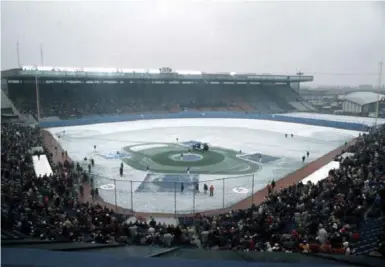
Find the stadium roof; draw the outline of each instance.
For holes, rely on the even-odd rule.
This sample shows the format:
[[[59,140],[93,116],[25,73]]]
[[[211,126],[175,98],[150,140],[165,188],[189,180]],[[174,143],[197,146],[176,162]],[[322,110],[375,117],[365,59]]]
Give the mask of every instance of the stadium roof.
[[[364,105],[376,102],[378,101],[378,95],[377,93],[369,92],[355,92],[349,94],[344,97],[344,101],[345,100],[361,105]],[[380,94],[380,100],[385,98],[385,95]]]
[[[87,68],[65,67],[39,66],[24,66],[21,68],[2,71],[2,77],[7,79],[28,78],[35,78],[68,79],[74,78],[111,79],[157,79],[180,80],[205,80],[203,81],[211,80],[235,81],[264,82],[309,82],[314,80],[313,76],[301,75],[279,75],[267,74],[245,73],[230,72],[210,73],[193,70],[172,70],[171,68],[139,69],[117,68]]]

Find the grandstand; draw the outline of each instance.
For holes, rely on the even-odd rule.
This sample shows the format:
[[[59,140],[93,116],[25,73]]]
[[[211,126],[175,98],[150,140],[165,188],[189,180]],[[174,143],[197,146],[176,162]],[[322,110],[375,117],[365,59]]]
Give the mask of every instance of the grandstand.
[[[299,96],[298,91],[300,82],[309,82],[313,80],[313,76],[260,75],[252,73],[244,74],[231,72],[227,73],[206,73],[199,71],[174,71],[169,68],[143,70],[137,69],[64,68],[53,67],[25,67],[1,72],[10,98],[18,108],[25,113],[33,114],[37,118],[65,119],[76,118],[89,115],[143,113],[165,113],[185,111],[234,111],[265,114],[280,113],[296,111],[314,111],[313,107]]]

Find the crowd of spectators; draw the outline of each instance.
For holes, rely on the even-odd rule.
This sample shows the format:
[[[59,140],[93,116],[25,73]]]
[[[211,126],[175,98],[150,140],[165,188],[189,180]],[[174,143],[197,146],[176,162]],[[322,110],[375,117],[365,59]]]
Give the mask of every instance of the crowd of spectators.
[[[39,129],[15,124],[1,124],[1,131],[2,135],[1,142],[1,180],[2,230],[17,231],[27,238],[37,238],[45,240],[56,240],[80,242],[94,242],[101,243],[124,242],[130,244],[153,244],[169,246],[176,244],[189,244],[189,239],[192,239],[192,228],[175,226],[157,223],[153,221],[148,224],[140,221],[128,222],[126,216],[115,213],[112,209],[88,202],[84,203],[79,200],[85,192],[82,183],[87,182],[89,178],[87,172],[83,171],[79,164],[74,164],[68,160],[64,159],[64,163],[53,164],[53,155],[46,148],[44,152],[53,167],[53,176],[36,177],[32,160],[32,153],[31,148],[41,146],[42,142]]]
[[[120,242],[132,244],[171,246],[175,244],[197,246],[209,249],[240,250],[245,251],[263,251],[353,253],[352,245],[360,239],[360,227],[370,210],[377,217],[384,216],[385,207],[384,187],[385,161],[385,127],[383,126],[359,137],[354,145],[345,149],[352,154],[348,157],[337,157],[341,164],[340,169],[331,171],[328,177],[317,184],[305,184],[299,183],[287,188],[273,188],[263,203],[246,210],[239,210],[211,217],[197,215],[193,224],[175,226],[158,223],[154,220],[147,222],[140,221],[128,222],[126,217],[98,204],[81,201],[84,191],[82,184],[90,179],[80,166],[64,159],[63,163],[53,163],[53,151],[44,150],[52,166],[53,175],[48,177],[35,177],[30,148],[43,145],[39,129],[15,124],[1,125],[1,166],[2,230],[18,231],[29,238],[38,238],[48,240],[66,240],[103,243]]]
[[[354,146],[348,148],[346,152],[355,153],[345,158],[340,157],[336,158],[341,162],[339,169],[330,171],[328,178],[321,181],[317,184],[310,183],[305,184],[299,183],[287,188],[273,190],[266,198],[264,203],[246,210],[235,211],[210,218],[202,218],[198,224],[202,235],[202,242],[203,246],[233,249],[266,251],[287,251],[353,253],[352,244],[360,240],[359,230],[369,209],[375,212],[371,215],[380,217],[384,214],[385,208],[384,188],[385,168],[385,126],[370,134],[361,136]]]

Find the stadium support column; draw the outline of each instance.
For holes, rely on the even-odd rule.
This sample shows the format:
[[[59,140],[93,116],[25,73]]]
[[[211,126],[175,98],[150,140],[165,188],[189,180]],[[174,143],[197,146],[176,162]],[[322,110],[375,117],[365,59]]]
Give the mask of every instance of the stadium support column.
[[[297,92],[299,95],[300,91],[301,81],[298,81],[296,88],[297,86],[296,90],[297,88]],[[296,74],[299,78],[299,80],[301,80],[301,76],[302,77],[304,73],[303,73],[299,71],[299,72],[296,73]]]
[[[382,78],[382,74],[383,62],[380,62],[379,65],[379,78],[378,85],[377,98],[376,109],[375,122],[375,126],[377,126],[378,117],[379,113],[380,94],[381,90]]]
[[[35,77],[35,89],[36,97],[37,113],[37,120],[40,121],[40,99],[39,94],[38,79],[36,75]]]

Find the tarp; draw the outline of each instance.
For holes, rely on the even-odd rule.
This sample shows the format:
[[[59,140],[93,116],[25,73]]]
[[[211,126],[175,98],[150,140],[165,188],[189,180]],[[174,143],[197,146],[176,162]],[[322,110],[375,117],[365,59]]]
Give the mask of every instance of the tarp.
[[[96,116],[84,117],[79,119],[75,119],[55,121],[40,121],[40,125],[42,128],[63,127],[83,125],[102,123],[107,123],[128,121],[143,120],[167,119],[184,118],[226,118],[249,119],[270,120],[283,122],[304,124],[318,126],[336,128],[359,131],[367,131],[367,126],[360,123],[347,122],[331,121],[322,119],[302,118],[281,115],[263,114],[259,115],[259,114],[240,112],[219,111],[213,111],[209,112],[183,112],[159,114],[140,114],[122,115]]]

